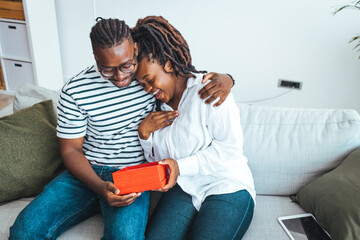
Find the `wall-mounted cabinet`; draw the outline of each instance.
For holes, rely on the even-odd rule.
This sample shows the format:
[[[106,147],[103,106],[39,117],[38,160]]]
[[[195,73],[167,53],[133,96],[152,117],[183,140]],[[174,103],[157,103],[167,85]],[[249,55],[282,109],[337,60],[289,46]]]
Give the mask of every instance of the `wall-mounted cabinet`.
[[[25,0],[22,2],[4,1],[0,1],[0,57],[3,75],[3,85],[10,91],[14,91],[23,84],[28,83],[51,89],[58,89],[63,85],[63,81],[60,51],[58,36],[56,16],[54,0]],[[19,6],[16,11],[11,10],[7,6],[11,3],[21,4],[21,7],[24,19],[19,21]],[[15,17],[11,18],[10,12],[17,12]]]

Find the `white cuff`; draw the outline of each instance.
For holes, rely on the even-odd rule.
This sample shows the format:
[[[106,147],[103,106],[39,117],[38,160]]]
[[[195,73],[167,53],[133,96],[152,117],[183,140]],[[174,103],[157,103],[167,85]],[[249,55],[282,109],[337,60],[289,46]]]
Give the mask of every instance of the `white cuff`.
[[[194,155],[192,156],[180,159],[177,160],[178,165],[179,167],[180,175],[195,175],[199,173],[199,162],[198,158]]]
[[[140,141],[140,143],[144,151],[144,152],[148,152],[152,153],[152,143],[153,133],[151,133],[149,138],[147,140],[141,139],[138,135],[138,137]]]

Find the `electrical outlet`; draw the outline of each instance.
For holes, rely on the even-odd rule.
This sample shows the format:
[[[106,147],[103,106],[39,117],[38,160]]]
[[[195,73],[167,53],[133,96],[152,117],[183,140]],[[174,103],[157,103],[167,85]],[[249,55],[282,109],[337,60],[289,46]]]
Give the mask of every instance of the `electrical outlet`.
[[[282,79],[279,79],[278,83],[278,87],[291,88],[299,90],[301,90],[302,86],[302,82],[286,80]]]

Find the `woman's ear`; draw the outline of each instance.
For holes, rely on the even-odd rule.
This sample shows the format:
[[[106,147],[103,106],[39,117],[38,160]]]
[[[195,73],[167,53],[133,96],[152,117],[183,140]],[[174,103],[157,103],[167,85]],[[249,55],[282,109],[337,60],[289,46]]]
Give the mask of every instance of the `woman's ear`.
[[[174,70],[170,61],[171,60],[168,60],[165,65],[164,68],[165,72],[169,73],[173,73],[174,71]]]

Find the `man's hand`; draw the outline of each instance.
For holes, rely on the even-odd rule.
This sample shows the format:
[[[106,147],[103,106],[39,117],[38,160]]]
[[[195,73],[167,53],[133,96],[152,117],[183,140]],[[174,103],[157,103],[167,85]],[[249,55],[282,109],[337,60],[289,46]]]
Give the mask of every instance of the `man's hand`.
[[[120,190],[116,188],[114,184],[111,182],[104,182],[103,190],[102,195],[106,200],[110,207],[122,207],[127,206],[133,203],[141,194],[142,193],[133,193],[125,195],[122,195],[118,196],[119,193],[120,195]]]
[[[140,124],[138,128],[139,137],[142,139],[147,140],[150,136],[151,133],[156,131],[157,130],[170,125],[172,124],[174,118],[178,117],[178,112],[176,111],[162,111],[158,112],[153,112],[148,115]]]
[[[166,192],[172,188],[177,183],[177,179],[179,175],[179,168],[177,163],[178,162],[173,159],[165,159],[161,161],[160,160],[159,164],[166,165],[168,165],[170,170],[170,173],[169,178],[167,183],[163,188],[159,189],[158,189],[155,191]]]
[[[100,195],[104,197],[109,205],[113,207],[120,207],[127,206],[134,202],[142,193],[137,193],[119,196],[120,192],[115,186],[112,182],[103,181],[94,171],[89,162],[85,157],[82,149],[82,145],[84,137],[76,139],[65,139],[59,138],[60,152],[63,159],[65,165],[68,169],[71,174],[89,187],[95,192]]]
[[[214,104],[214,107],[221,105],[225,100],[231,91],[233,84],[231,77],[226,74],[222,74],[211,72],[203,76],[203,78],[202,83],[206,83],[207,81],[211,79],[211,82],[204,86],[199,92],[200,98],[203,99],[209,98],[204,102],[208,104],[209,104],[216,100],[216,99],[220,97],[220,98],[218,102]]]

